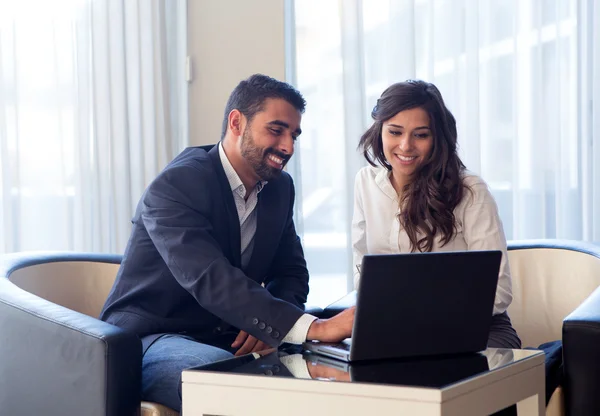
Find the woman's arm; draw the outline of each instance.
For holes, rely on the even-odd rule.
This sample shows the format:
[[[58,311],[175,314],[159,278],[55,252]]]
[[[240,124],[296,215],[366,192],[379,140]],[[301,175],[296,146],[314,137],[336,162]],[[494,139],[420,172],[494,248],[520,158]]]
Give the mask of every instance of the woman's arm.
[[[494,314],[499,314],[505,311],[512,301],[512,286],[508,258],[506,239],[496,203],[488,188],[486,183],[480,180],[471,186],[466,192],[465,197],[467,201],[462,219],[463,223],[463,234],[468,250],[502,250],[502,258],[499,273],[499,277],[494,306]]]
[[[362,201],[362,180],[361,180],[360,171],[356,176],[355,180],[354,195],[354,205],[351,232],[352,240],[353,265],[354,287],[357,290],[360,277],[360,266],[364,255],[367,254],[366,235],[366,224]]]

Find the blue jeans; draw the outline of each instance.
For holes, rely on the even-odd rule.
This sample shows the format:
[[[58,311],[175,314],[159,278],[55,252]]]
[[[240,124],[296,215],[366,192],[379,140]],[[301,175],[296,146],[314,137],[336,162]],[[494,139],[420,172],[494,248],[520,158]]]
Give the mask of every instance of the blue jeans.
[[[181,413],[181,372],[186,369],[234,357],[231,353],[223,349],[210,345],[197,342],[193,338],[176,334],[165,334],[152,343],[143,356],[142,365],[142,400],[160,403]]]

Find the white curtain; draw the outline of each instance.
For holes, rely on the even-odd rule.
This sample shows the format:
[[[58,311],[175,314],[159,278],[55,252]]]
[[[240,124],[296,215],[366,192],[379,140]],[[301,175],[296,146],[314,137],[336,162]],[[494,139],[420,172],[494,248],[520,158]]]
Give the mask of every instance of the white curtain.
[[[187,144],[187,97],[184,71],[186,48],[186,0],[22,0],[16,1],[0,0],[0,252],[31,250],[67,250],[105,252],[123,252],[131,227],[130,220],[144,188],[167,162]]]
[[[508,239],[555,238],[600,241],[600,6],[593,0],[295,0],[295,82],[308,101],[293,174],[301,189],[297,215],[311,272],[314,302],[323,304],[346,292],[351,271],[349,236],[354,175],[364,163],[355,150],[361,134],[371,123],[369,114],[381,92],[390,84],[412,78],[424,79],[437,85],[458,122],[460,154],[469,169],[482,175],[495,195]]]

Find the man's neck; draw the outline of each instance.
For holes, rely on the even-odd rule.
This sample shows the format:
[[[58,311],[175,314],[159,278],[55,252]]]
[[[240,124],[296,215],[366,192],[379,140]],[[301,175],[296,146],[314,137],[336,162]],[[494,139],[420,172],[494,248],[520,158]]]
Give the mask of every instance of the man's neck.
[[[227,138],[222,141],[224,151],[226,156],[242,182],[246,190],[245,199],[247,199],[259,181],[259,179],[253,170],[241,155],[238,149],[236,148],[237,144],[232,140]]]

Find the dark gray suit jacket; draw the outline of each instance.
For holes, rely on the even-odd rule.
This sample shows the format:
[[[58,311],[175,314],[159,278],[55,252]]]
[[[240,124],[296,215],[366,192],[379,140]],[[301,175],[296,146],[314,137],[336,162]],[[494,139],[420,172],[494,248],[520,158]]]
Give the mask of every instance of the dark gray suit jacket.
[[[133,228],[116,280],[101,314],[101,319],[142,336],[159,333],[186,333],[198,337],[218,331],[226,324],[245,331],[272,346],[277,346],[302,314],[308,291],[308,274],[302,248],[293,223],[294,186],[291,177],[285,172],[265,186],[259,195],[257,207],[257,228],[252,256],[246,270],[241,269],[240,224],[231,189],[215,146],[209,153],[200,148],[188,148],[173,160],[148,187],[140,201],[133,219]]]

